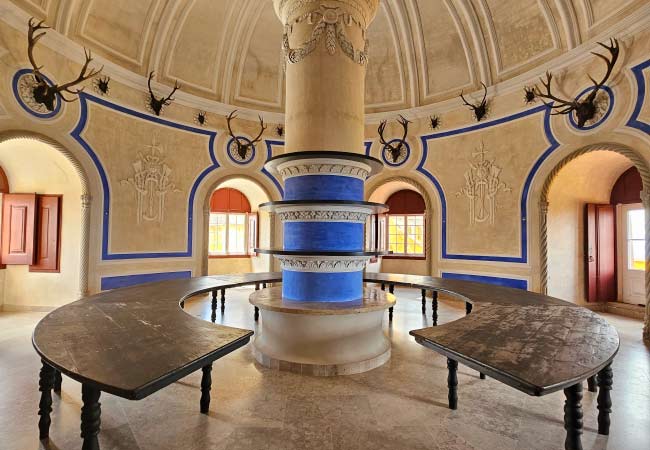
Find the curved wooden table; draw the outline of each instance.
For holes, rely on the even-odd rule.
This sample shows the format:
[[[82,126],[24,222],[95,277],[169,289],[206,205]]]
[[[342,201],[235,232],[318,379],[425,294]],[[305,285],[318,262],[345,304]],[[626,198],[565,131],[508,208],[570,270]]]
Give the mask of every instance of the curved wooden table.
[[[201,386],[201,412],[208,413],[212,362],[249,342],[253,331],[212,324],[187,314],[179,308],[191,296],[212,291],[213,316],[219,290],[224,308],[226,288],[248,285],[258,286],[281,281],[280,272],[225,275],[157,282],[103,292],[61,307],[45,316],[37,325],[33,334],[33,345],[43,362],[39,383],[41,393],[39,430],[41,439],[48,439],[52,398],[51,390],[60,390],[60,372],[82,383],[81,435],[84,440],[83,450],[99,449],[97,437],[100,426],[100,391],[133,400],[141,399],[199,369],[203,371]],[[457,402],[457,363],[462,363],[530,395],[542,395],[564,389],[567,399],[565,407],[566,449],[580,450],[582,381],[590,379],[590,390],[594,388],[593,377],[598,374],[599,433],[608,434],[612,377],[611,363],[618,350],[619,342],[617,331],[603,319],[586,309],[551,297],[515,289],[464,281],[412,275],[366,273],[363,281],[388,285],[391,293],[395,285],[421,289],[424,295],[427,291],[444,292],[475,306],[465,318],[443,325],[411,331],[417,342],[447,357],[449,370],[449,405],[455,409]]]

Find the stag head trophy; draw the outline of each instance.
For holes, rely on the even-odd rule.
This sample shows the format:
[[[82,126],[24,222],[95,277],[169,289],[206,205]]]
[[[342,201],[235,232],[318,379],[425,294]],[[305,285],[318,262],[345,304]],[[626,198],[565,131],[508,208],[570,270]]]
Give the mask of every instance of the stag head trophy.
[[[156,73],[153,70],[149,75],[148,84],[148,88],[150,96],[148,105],[157,117],[162,113],[163,107],[170,105],[173,100],[174,102],[173,94],[182,86],[176,81],[173,89],[170,94],[166,97],[162,97],[158,98],[153,92],[151,86],[151,81]]]
[[[385,140],[384,133],[387,122],[385,120],[381,122],[378,128],[378,132],[382,146],[383,152],[389,151],[393,163],[397,163],[402,155],[406,148],[406,138],[408,134],[408,124],[412,123],[400,115],[398,121],[403,128],[403,137],[396,143],[390,143]]]
[[[477,121],[481,121],[487,114],[488,110],[487,89],[486,85],[481,81],[484,91],[483,99],[478,103],[469,103],[465,98],[461,90],[460,96],[466,106],[467,106],[472,110]]]
[[[610,39],[610,46],[599,42],[597,43],[610,53],[610,58],[596,52],[590,52],[594,55],[602,59],[606,65],[606,73],[598,83],[591,75],[587,75],[594,85],[594,89],[582,100],[575,99],[571,101],[564,100],[558,97],[551,92],[551,84],[553,76],[550,72],[546,72],[546,80],[540,78],[540,80],[546,91],[542,92],[536,85],[535,90],[536,96],[540,98],[545,105],[552,109],[551,115],[566,115],[575,112],[577,121],[579,127],[583,127],[586,122],[594,118],[598,109],[597,100],[597,95],[601,89],[608,80],[617,61],[619,56],[619,45],[617,39]]]
[[[35,61],[33,51],[36,44],[46,33],[43,29],[49,29],[42,20],[36,23],[33,17],[29,19],[28,26],[28,57],[33,69],[33,75],[35,82],[33,89],[33,97],[36,102],[45,106],[48,111],[54,111],[57,96],[65,102],[72,102],[78,99],[68,99],[62,94],[65,92],[76,95],[83,91],[83,87],[76,89],[71,89],[75,86],[97,75],[103,70],[103,66],[99,70],[93,69],[88,70],[89,63],[93,61],[90,50],[84,48],[85,60],[79,75],[75,80],[59,85],[49,85],[40,71],[43,66],[39,66]]]
[[[261,137],[263,133],[267,128],[261,116],[259,116],[260,128],[260,132],[254,139],[250,140],[237,136],[233,131],[231,125],[231,121],[238,117],[236,114],[237,110],[233,110],[227,117],[227,125],[229,133],[233,140],[232,142],[236,145],[236,150],[237,154],[242,161],[246,161],[247,158],[251,150],[257,142],[261,141]]]

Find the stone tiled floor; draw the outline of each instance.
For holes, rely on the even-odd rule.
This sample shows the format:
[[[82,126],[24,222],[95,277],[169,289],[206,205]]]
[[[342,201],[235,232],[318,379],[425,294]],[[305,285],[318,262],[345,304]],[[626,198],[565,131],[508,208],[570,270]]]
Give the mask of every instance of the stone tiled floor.
[[[385,450],[542,450],[563,449],[563,393],[557,393],[541,398],[529,397],[490,379],[481,382],[474,371],[461,367],[459,373],[459,411],[446,409],[446,360],[418,345],[408,335],[408,330],[430,325],[430,304],[425,318],[420,312],[419,291],[397,289],[398,303],[393,324],[386,329],[393,342],[393,358],[387,365],[364,374],[331,378],[316,378],[269,371],[256,365],[248,346],[216,362],[214,366],[211,411],[207,417],[198,413],[200,374],[194,374],[139,402],[133,402],[102,394],[102,450],[195,449],[235,450],[345,450],[362,449]],[[79,431],[80,384],[64,377],[62,397],[55,397],[50,445],[39,444],[37,431],[38,375],[39,361],[31,346],[31,330],[44,313],[0,313],[0,450],[81,449]],[[584,398],[585,428],[583,443],[585,450],[650,450],[650,350],[641,342],[641,322],[609,315],[608,319],[620,330],[622,346],[614,365],[614,380],[612,426],[610,437],[596,435],[596,397],[587,391]],[[227,312],[216,321],[229,325],[253,328],[252,307],[247,303],[248,289],[228,290]],[[440,309],[440,322],[452,321],[465,313],[460,302],[442,301]],[[201,297],[188,303],[186,312],[206,318],[210,315],[208,298]]]

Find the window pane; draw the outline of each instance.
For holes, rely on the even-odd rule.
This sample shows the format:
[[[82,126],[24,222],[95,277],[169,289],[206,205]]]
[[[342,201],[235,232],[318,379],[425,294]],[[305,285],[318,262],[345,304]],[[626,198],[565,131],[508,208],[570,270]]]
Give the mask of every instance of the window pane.
[[[214,254],[224,254],[226,251],[226,214],[221,214],[211,213],[209,223],[209,253]]]
[[[628,265],[629,269],[636,270],[645,270],[645,240],[630,240],[628,246]]]
[[[631,210],[627,212],[628,220],[628,239],[645,239],[645,224],[644,209],[638,209],[636,210]]]
[[[405,254],[405,216],[398,216],[388,215],[389,250],[397,254]]]
[[[228,214],[228,253],[239,254],[245,253],[245,214]]]

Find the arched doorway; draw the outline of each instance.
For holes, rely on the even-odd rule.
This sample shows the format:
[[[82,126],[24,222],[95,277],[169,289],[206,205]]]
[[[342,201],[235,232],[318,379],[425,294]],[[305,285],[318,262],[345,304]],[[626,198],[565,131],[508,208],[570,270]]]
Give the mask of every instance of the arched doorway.
[[[204,243],[207,275],[269,271],[272,267],[272,261],[269,255],[262,255],[254,252],[254,247],[270,247],[275,218],[267,212],[259,210],[259,204],[271,201],[264,188],[253,179],[235,176],[217,183],[207,198]]]
[[[645,161],[631,148],[617,144],[606,143],[588,146],[573,152],[563,159],[550,171],[541,189],[540,204],[540,284],[542,292],[557,296],[578,302],[585,301],[589,287],[583,277],[590,275],[588,264],[591,260],[589,241],[585,237],[585,225],[589,226],[587,219],[590,213],[584,209],[586,204],[609,204],[611,199],[611,191],[618,178],[632,166],[638,170],[641,180],[643,189],[640,196],[643,203],[645,226],[645,236],[650,238],[650,169]],[[645,287],[645,315],[644,338],[650,339],[650,307],[649,298],[650,272],[648,267],[650,260],[650,239],[645,239],[645,269],[643,274]],[[571,229],[570,222],[577,225],[572,239],[567,238]],[[573,293],[557,292],[557,289],[573,289],[565,286],[574,286]]]
[[[433,217],[431,205],[427,195],[422,186],[412,180],[400,177],[388,179],[375,185],[368,198],[369,201],[381,203],[391,203],[391,208],[385,217],[374,218],[367,226],[367,245],[375,244],[373,238],[379,241],[379,248],[392,250],[395,254],[388,257],[381,258],[368,266],[368,271],[376,271],[425,275],[431,274]]]
[[[20,199],[28,199],[25,208],[20,207],[26,214],[12,224],[6,219],[1,229],[5,252],[2,258],[10,262],[2,270],[2,296],[0,302],[5,310],[21,310],[30,309],[47,310],[86,295],[88,288],[88,256],[89,198],[87,190],[87,180],[81,166],[71,154],[54,141],[34,135],[19,133],[7,133],[0,136],[0,164],[6,173],[9,189],[3,199],[5,218],[12,215],[8,214]],[[11,247],[15,247],[15,228],[25,233],[21,239],[30,244],[19,250],[24,254],[17,259],[10,253]]]

